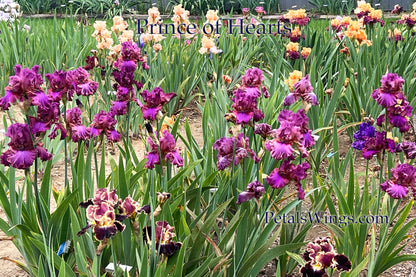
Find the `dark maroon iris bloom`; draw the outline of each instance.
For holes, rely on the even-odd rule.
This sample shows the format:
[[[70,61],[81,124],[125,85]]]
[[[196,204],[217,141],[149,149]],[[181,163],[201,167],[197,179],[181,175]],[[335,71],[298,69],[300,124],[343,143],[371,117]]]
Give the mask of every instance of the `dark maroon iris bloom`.
[[[145,90],[140,94],[145,104],[142,104],[137,98],[136,102],[140,107],[143,114],[143,118],[147,120],[155,120],[158,113],[162,108],[162,106],[170,102],[171,99],[176,96],[176,93],[164,93],[161,87],[156,87],[150,92],[147,90]]]
[[[9,77],[9,83],[4,90],[6,91],[5,96],[0,99],[0,107],[4,110],[8,110],[11,104],[16,103],[17,100],[21,101],[30,100],[40,91],[42,91],[40,86],[43,84],[42,76],[38,73],[40,66],[38,65],[33,66],[31,69],[26,68],[22,68],[21,64],[17,64],[14,69],[15,71],[15,75]]]
[[[228,138],[224,137],[217,140],[213,145],[214,150],[218,151],[217,160],[217,167],[219,170],[223,170],[228,167],[232,166],[233,155],[234,157],[234,164],[237,165],[246,158],[249,157],[254,160],[255,163],[258,163],[260,160],[252,149],[249,148],[249,141],[248,137],[245,137],[244,134],[240,133],[237,138],[232,137]]]
[[[9,149],[1,155],[0,159],[2,164],[16,168],[20,169],[24,169],[29,168],[37,157],[44,161],[52,159],[52,155],[39,143],[35,146],[33,142],[30,128],[28,124],[16,123],[9,126],[7,131],[5,135],[9,137],[12,140],[8,143]]]
[[[363,24],[370,25],[377,24],[375,23],[380,23],[380,24],[382,28],[385,24],[384,20],[380,19],[373,18],[369,16],[365,16],[363,20]]]
[[[259,123],[261,124],[256,124],[255,128],[254,133],[260,135],[263,139],[267,139],[266,138],[273,135],[273,131],[271,126],[269,124],[263,123]]]
[[[104,69],[105,67],[99,64],[99,61],[97,57],[95,56],[87,56],[85,62],[86,62],[86,66],[83,67],[84,69],[88,71],[93,69],[97,67],[98,68]]]
[[[399,5],[395,5],[393,11],[392,9],[391,13],[399,15],[399,14],[403,12],[403,7],[402,7]]]
[[[309,243],[306,250],[303,254],[303,258],[307,263],[301,268],[300,273],[305,277],[309,277],[313,276],[320,277],[327,276],[326,271],[327,268],[331,268],[336,269],[339,271],[347,271],[351,270],[352,265],[348,258],[344,255],[338,254],[332,245],[330,237],[325,238],[319,238],[314,241]]]
[[[174,227],[170,226],[167,221],[157,221],[155,229],[155,239],[151,239],[152,230],[150,226],[143,229],[143,238],[146,242],[150,243],[151,242],[155,242],[155,248],[159,250],[159,254],[163,254],[170,257],[182,247],[182,243],[173,241],[173,238],[177,235],[173,231]]]
[[[290,59],[295,60],[300,58],[300,53],[297,51],[292,51],[288,52],[288,55]]]

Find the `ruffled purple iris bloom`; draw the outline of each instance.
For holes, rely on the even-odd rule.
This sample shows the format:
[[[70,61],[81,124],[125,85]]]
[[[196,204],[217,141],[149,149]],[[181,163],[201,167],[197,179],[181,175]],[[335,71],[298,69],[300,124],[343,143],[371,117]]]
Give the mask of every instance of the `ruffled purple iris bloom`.
[[[176,96],[176,93],[164,93],[161,87],[155,87],[150,93],[148,90],[144,90],[140,95],[141,95],[145,104],[142,104],[137,98],[136,102],[140,107],[143,114],[143,118],[147,120],[155,120],[157,115],[159,111],[161,111],[163,105],[167,104],[172,98]]]
[[[289,110],[283,110],[278,117],[278,121],[282,123],[279,128],[271,133],[274,138],[265,142],[265,146],[266,150],[270,151],[273,158],[279,160],[291,157],[295,150],[294,146],[298,148],[302,155],[302,157],[306,157],[309,155],[307,150],[315,144],[315,142],[312,136],[312,131],[308,127],[308,118],[302,109],[295,113]]]
[[[67,74],[67,81],[70,85],[70,95],[72,95],[74,91],[79,95],[87,96],[92,95],[97,91],[98,87],[98,83],[94,81],[89,80],[89,73],[84,68],[80,67],[79,68],[72,70],[68,71]]]
[[[403,151],[407,159],[415,159],[416,157],[416,143],[412,142],[402,142],[397,145],[396,152],[400,152]]]
[[[309,74],[306,75],[306,76],[299,81],[294,84],[294,91],[288,94],[288,95],[285,99],[283,105],[288,106],[294,103],[298,100],[301,99],[302,101],[310,103],[312,105],[317,105],[319,104],[317,100],[317,98],[313,91],[313,88],[310,82],[309,78]]]
[[[360,126],[358,131],[353,135],[354,141],[352,144],[352,148],[359,150],[362,150],[367,139],[375,136],[375,129],[372,125],[371,123],[363,122]]]
[[[304,199],[305,195],[300,181],[307,177],[307,171],[310,167],[310,163],[304,162],[298,165],[291,163],[291,159],[286,159],[279,168],[275,168],[266,179],[270,186],[276,189],[281,189],[288,185],[292,181],[296,184],[298,191],[298,197],[300,200]]]
[[[217,140],[213,145],[214,150],[218,151],[217,160],[217,166],[218,170],[223,170],[228,167],[232,166],[233,155],[234,157],[234,164],[237,165],[246,158],[249,157],[254,160],[255,163],[258,163],[260,160],[252,149],[249,148],[249,141],[248,137],[246,137],[241,132],[236,138],[232,137],[228,138],[224,137]],[[235,146],[235,151],[233,150]]]
[[[404,79],[398,75],[394,73],[388,73],[382,77],[381,82],[381,87],[375,90],[371,95],[373,99],[377,101],[378,104],[386,108],[393,106],[397,103],[399,99],[403,99],[404,96],[401,90],[404,83]]]
[[[239,194],[237,204],[242,204],[240,203],[248,201],[253,198],[260,199],[260,198],[265,192],[265,190],[263,184],[258,181],[254,181],[254,182],[249,183],[247,187],[247,190]]]
[[[66,124],[68,128],[68,132],[73,142],[77,142],[82,140],[86,140],[90,139],[92,135],[91,132],[91,128],[88,128],[82,124],[81,111],[78,107],[74,108],[66,111]]]
[[[9,126],[7,131],[5,135],[9,137],[12,140],[8,143],[9,149],[0,156],[0,162],[5,165],[20,169],[27,169],[33,164],[34,160],[38,157],[43,161],[50,160],[53,156],[42,146],[44,145],[39,143],[35,146],[33,142],[30,128],[28,124],[16,123]]]
[[[167,130],[165,130],[162,137],[159,139],[160,145],[160,155],[162,159],[170,162],[170,163],[179,167],[183,167],[183,158],[179,154],[178,149],[176,146],[176,142],[172,134]],[[149,169],[153,169],[155,164],[160,164],[160,160],[158,146],[149,136],[148,141],[150,146],[150,150],[145,157],[147,160],[145,167]]]
[[[264,114],[257,108],[257,97],[251,94],[247,93],[243,89],[239,89],[236,90],[234,98],[232,98],[233,103],[232,106],[233,110],[232,111],[236,118],[236,123],[244,125],[249,123],[253,118],[253,121],[258,121],[264,118]]]
[[[103,110],[102,109],[99,113],[94,116],[93,122],[91,125],[91,135],[95,137],[96,136],[104,135],[105,134],[109,140],[113,142],[117,142],[121,140],[121,135],[115,130],[115,126],[117,122],[115,118],[114,120],[114,115],[110,112],[108,113]]]
[[[403,78],[394,73],[388,73],[382,77],[381,82],[381,87],[375,90],[372,94],[373,99],[375,99],[379,105],[383,106],[386,110],[386,114],[380,116],[377,120],[377,125],[382,126],[387,116],[387,121],[394,127],[398,127],[400,132],[407,132],[410,128],[409,119],[412,115],[413,108],[409,104],[402,90],[404,82]],[[387,128],[389,126],[384,126]]]
[[[37,93],[42,91],[40,86],[43,84],[42,76],[38,73],[40,66],[38,65],[33,66],[31,69],[25,68],[22,69],[22,67],[19,63],[14,67],[15,75],[9,77],[9,82],[5,89],[5,96],[0,99],[0,107],[4,110],[8,110],[10,104],[14,104],[17,100],[22,101],[29,100],[31,104],[31,102],[33,97],[35,97]]]
[[[338,254],[333,246],[329,237],[319,238],[309,243],[306,250],[302,256],[306,263],[301,269],[300,272],[304,277],[313,276],[320,277],[327,276],[326,271],[327,268],[331,268],[335,269],[339,271],[349,271],[352,265],[350,261],[346,256],[342,254]]]
[[[383,150],[387,150],[393,153],[396,151],[396,147],[395,142],[391,139],[387,139],[386,136],[386,132],[380,132],[376,131],[375,136],[371,137],[368,137],[363,146],[362,151],[363,157],[366,159],[370,159],[375,155],[380,154]]]
[[[123,115],[127,113],[127,110],[130,98],[134,99],[133,98],[134,96],[133,94],[134,90],[129,91],[129,89],[125,87],[119,86],[116,93],[116,101],[111,101],[112,106],[111,107],[110,111],[115,115]]]
[[[265,98],[268,98],[270,96],[265,86],[262,84],[264,80],[263,71],[258,68],[252,68],[247,70],[244,76],[242,76],[242,85],[239,89],[245,90],[246,93],[253,96],[257,98],[261,96],[262,92]]]
[[[43,105],[39,105],[37,108],[37,117],[29,116],[29,120],[32,133],[35,135],[39,135],[45,132],[51,128],[54,123],[58,123],[60,110],[59,112],[59,103],[55,102],[51,102]]]
[[[269,124],[263,123],[259,123],[261,124],[256,124],[255,127],[254,134],[258,134],[259,135],[264,139],[273,135],[273,131],[271,126]]]
[[[145,58],[142,57],[140,52],[140,48],[136,44],[131,42],[132,41],[122,42],[122,48],[121,52],[122,60],[125,61],[133,61],[136,63],[141,63],[143,69],[145,70],[149,69],[149,67],[146,62]]]
[[[151,238],[152,230],[150,226],[143,229],[143,239],[150,244],[151,242],[155,242],[155,248],[158,249],[159,253],[167,256],[168,257],[172,256],[176,252],[181,249],[182,243],[173,241],[173,239],[176,235],[174,232],[174,227],[170,226],[167,221],[157,221],[155,228],[155,239]]]
[[[409,187],[413,192],[413,196],[416,200],[416,186],[415,188],[416,180],[416,169],[414,166],[407,164],[399,164],[396,168],[391,169],[391,179],[388,180],[380,185],[382,190],[388,193],[388,195],[396,199],[400,199],[406,197],[409,191]]]
[[[393,106],[387,108],[387,117],[388,123],[390,123],[393,127],[397,127],[398,128],[400,132],[405,133],[403,132],[408,132],[411,126],[410,125],[409,119],[412,115],[413,107],[409,105],[409,102],[403,99],[404,100],[399,101],[399,103]],[[377,125],[382,126],[385,121],[385,115],[383,114],[377,118]]]
[[[57,70],[52,73],[48,73],[44,76],[48,79],[49,83],[48,98],[52,101],[59,102],[62,98],[66,100],[66,99],[71,100],[74,92],[74,90],[69,90],[73,84],[67,80],[67,72],[61,70]]]

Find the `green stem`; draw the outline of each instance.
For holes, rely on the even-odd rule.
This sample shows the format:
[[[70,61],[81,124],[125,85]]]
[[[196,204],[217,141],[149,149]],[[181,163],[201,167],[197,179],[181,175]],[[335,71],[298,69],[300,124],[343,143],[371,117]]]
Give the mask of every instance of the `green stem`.
[[[118,263],[116,253],[114,245],[114,238],[112,238],[111,243],[111,247],[112,255],[114,266],[114,276],[117,277],[118,273],[117,275]]]
[[[64,160],[65,174],[65,186],[66,194],[69,190],[69,186],[68,173],[68,142],[66,137],[64,140]],[[64,101],[64,119],[66,123],[66,101]]]

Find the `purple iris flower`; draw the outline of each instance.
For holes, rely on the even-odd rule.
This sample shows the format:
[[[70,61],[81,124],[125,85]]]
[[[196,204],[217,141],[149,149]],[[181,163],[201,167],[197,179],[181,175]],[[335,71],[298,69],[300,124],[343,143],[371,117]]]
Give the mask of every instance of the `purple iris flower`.
[[[260,199],[260,198],[265,192],[265,190],[263,184],[258,181],[254,181],[254,182],[249,183],[247,187],[247,190],[239,194],[237,204],[242,204],[240,203],[248,201],[253,198]]]
[[[99,113],[94,116],[93,122],[91,125],[91,135],[94,136],[104,135],[105,134],[110,141],[115,142],[120,141],[121,139],[121,135],[115,130],[115,126],[117,122],[115,118],[114,120],[114,115],[110,112],[108,113],[103,110],[102,109]]]
[[[359,131],[358,131],[353,135],[354,141],[352,144],[353,149],[362,150],[367,139],[375,136],[375,129],[372,125],[371,123],[363,122],[360,126]]]
[[[49,83],[48,97],[53,101],[59,102],[62,98],[66,99],[71,100],[72,98],[73,93],[68,95],[67,93],[72,84],[67,80],[67,72],[61,70],[57,70],[53,72],[55,73],[48,73],[44,76],[48,79]]]
[[[403,151],[405,154],[406,158],[411,159],[412,159],[416,158],[416,143],[412,142],[402,142],[397,145],[396,151],[399,152]]]
[[[294,84],[294,91],[290,93],[289,94],[285,99],[283,105],[288,106],[292,104],[299,99],[302,99],[302,101],[310,103],[312,105],[317,105],[319,104],[317,100],[317,98],[313,91],[313,88],[310,82],[309,78],[309,74],[306,75],[306,76],[299,81]]]
[[[278,115],[278,120],[281,124],[279,128],[271,133],[274,138],[265,142],[265,149],[271,152],[271,156],[275,159],[281,160],[292,156],[296,146],[301,153],[303,158],[309,155],[307,150],[315,144],[315,142],[312,136],[312,131],[308,127],[308,121],[310,121],[302,109],[295,113],[289,110],[284,110]]]
[[[306,162],[296,165],[290,162],[294,159],[290,158],[284,161],[279,168],[275,168],[266,179],[270,186],[276,189],[280,189],[285,187],[287,185],[292,181],[296,184],[298,191],[298,198],[304,200],[305,194],[301,186],[300,181],[307,177],[307,171],[310,167],[310,164]]]
[[[255,68],[248,69],[245,74],[242,78],[242,84],[241,89],[245,89],[247,93],[253,95],[257,98],[260,97],[261,93],[263,93],[264,97],[267,98],[269,97],[269,93],[265,87],[262,83],[264,80],[263,71],[258,68],[253,67]]]
[[[235,93],[235,97],[232,99],[233,103],[231,107],[235,109],[231,111],[236,117],[236,123],[244,125],[249,123],[253,118],[253,121],[258,121],[264,118],[264,114],[257,108],[257,97],[253,95],[247,93],[242,89],[239,88]]]
[[[161,158],[165,160],[170,162],[170,163],[179,167],[183,167],[183,158],[179,154],[178,149],[176,146],[176,142],[172,134],[167,130],[165,130],[162,137],[159,139],[160,145],[159,144]],[[147,153],[146,157],[148,160],[145,167],[149,169],[153,169],[155,164],[160,164],[159,151],[158,146],[149,136],[148,142],[150,146],[150,152]]]
[[[391,179],[386,181],[385,183],[380,184],[381,189],[386,192],[392,197],[396,199],[400,199],[406,197],[409,191],[409,188],[412,189],[414,198],[416,199],[416,186],[415,188],[416,180],[416,169],[414,166],[407,164],[400,164],[396,168],[391,169]]]
[[[394,141],[391,139],[387,139],[386,136],[386,132],[379,132],[377,130],[374,137],[368,137],[364,144],[363,148],[362,149],[363,153],[362,153],[364,158],[366,159],[370,159],[375,155],[379,153],[384,150],[387,150],[393,153],[396,151],[396,147]]]
[[[127,88],[120,86],[119,85],[116,94],[116,101],[111,102],[112,106],[110,110],[114,115],[123,115],[127,113],[127,109],[130,98],[134,100],[134,90],[132,89]]]
[[[98,83],[93,81],[89,80],[89,73],[84,68],[80,67],[76,69],[68,71],[67,74],[67,82],[71,85],[70,88],[70,94],[73,95],[74,90],[78,95],[82,95],[87,96],[92,95],[97,91],[98,87]]]
[[[260,160],[252,149],[249,148],[249,141],[248,137],[246,137],[241,132],[236,138],[232,137],[228,138],[224,137],[217,140],[213,145],[214,150],[218,151],[217,160],[217,167],[219,170],[223,170],[228,167],[232,166],[232,160],[234,155],[234,164],[236,165],[240,163],[244,159],[248,157],[254,160],[255,163],[258,163]],[[235,151],[233,150],[235,145]]]
[[[90,139],[92,135],[91,132],[91,128],[88,128],[82,124],[81,111],[78,107],[75,107],[75,108],[67,110],[66,115],[66,124],[68,128],[68,132],[73,142],[77,142],[81,140],[86,140]]]
[[[14,167],[14,168],[23,169],[29,168],[37,157],[44,161],[52,159],[52,154],[50,154],[44,147],[43,149],[43,144],[38,143],[36,146],[34,145],[30,128],[28,124],[16,123],[9,126],[7,131],[5,135],[11,138],[11,140],[8,144],[10,148],[0,156],[1,164]]]
[[[399,101],[396,100],[405,98],[401,90],[404,83],[404,79],[398,75],[394,73],[389,73],[381,77],[381,87],[375,90],[371,95],[373,99],[377,101],[378,104],[386,108],[393,106]]]
[[[142,64],[142,68],[145,70],[149,69],[149,67],[146,62],[145,58],[142,57],[141,54],[140,48],[136,44],[129,41],[122,43],[122,48],[121,52],[122,60],[125,61],[133,61],[136,63],[140,62]]]
[[[37,117],[29,116],[29,119],[32,132],[35,135],[40,135],[40,134],[45,132],[51,128],[54,123],[58,123],[60,110],[59,112],[59,103],[55,102],[52,102],[46,105],[41,105],[37,107]]]
[[[145,103],[144,106],[137,98],[136,102],[140,107],[143,114],[143,118],[147,120],[155,120],[157,115],[159,111],[161,111],[163,105],[167,104],[172,98],[176,96],[176,93],[164,93],[161,87],[155,87],[150,93],[147,89],[140,93]]]
[[[31,102],[33,97],[40,91],[42,91],[40,86],[43,84],[42,76],[38,73],[40,66],[38,65],[33,66],[31,69],[25,68],[22,69],[22,67],[19,63],[14,67],[15,75],[9,77],[9,83],[4,90],[6,91],[5,96],[0,99],[0,107],[4,110],[8,110],[11,104],[16,103],[17,100],[22,101],[28,100]]]

